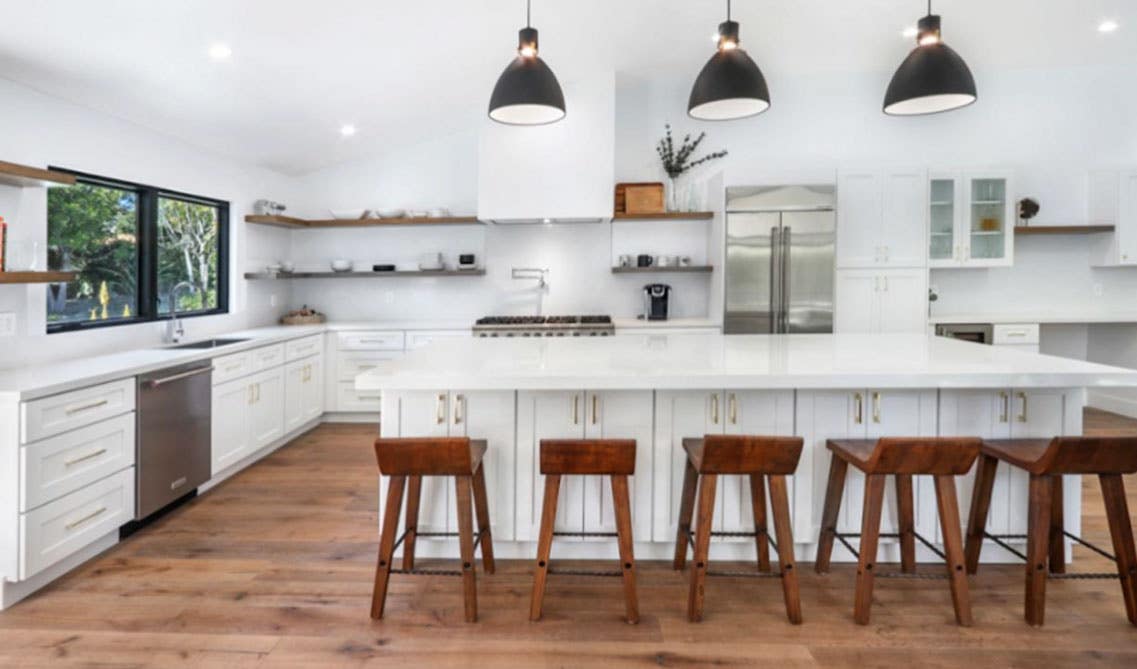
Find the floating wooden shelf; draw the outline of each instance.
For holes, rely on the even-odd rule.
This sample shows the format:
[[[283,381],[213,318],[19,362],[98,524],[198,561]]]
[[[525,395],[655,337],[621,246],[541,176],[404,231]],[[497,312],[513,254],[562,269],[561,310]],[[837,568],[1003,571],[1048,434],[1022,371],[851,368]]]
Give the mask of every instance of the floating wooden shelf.
[[[400,226],[429,225],[460,225],[481,224],[480,220],[473,216],[421,217],[346,219],[322,219],[318,220],[281,216],[247,215],[245,221],[250,223],[280,227],[302,229],[310,229],[350,227]]]
[[[616,213],[612,216],[614,221],[627,220],[708,220],[713,218],[714,212],[705,211],[703,212],[670,212],[643,214]]]
[[[1115,231],[1115,226],[1111,225],[1060,225],[1058,226],[1016,226],[1014,229],[1016,235],[1053,235],[1106,233]]]
[[[709,273],[713,271],[713,266],[674,266],[670,267],[613,267],[611,272],[615,274],[634,273]]]
[[[27,284],[44,283],[67,282],[74,280],[77,274],[73,272],[51,271],[8,271],[4,272],[0,272],[0,284]]]
[[[387,278],[410,277],[447,277],[470,276],[485,276],[486,270],[482,268],[469,270],[425,270],[403,271],[361,271],[339,272],[334,271],[277,273],[257,272],[244,273],[244,278],[252,280],[316,279],[325,278]]]
[[[71,174],[27,166],[8,162],[0,161],[0,183],[20,187],[40,187],[64,185],[72,185],[76,183],[75,177]]]

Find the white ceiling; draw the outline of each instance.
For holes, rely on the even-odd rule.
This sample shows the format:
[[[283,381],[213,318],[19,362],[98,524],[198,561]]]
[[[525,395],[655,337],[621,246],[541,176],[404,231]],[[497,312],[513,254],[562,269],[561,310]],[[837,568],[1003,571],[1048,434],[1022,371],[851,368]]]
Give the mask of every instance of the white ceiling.
[[[484,113],[495,78],[513,55],[517,31],[524,23],[524,0],[440,0],[436,1],[312,0],[1,0],[0,75],[60,98],[104,111],[208,149],[293,175],[467,127]],[[711,37],[725,13],[724,0],[533,0],[533,24],[541,31],[541,54],[563,81],[596,69],[659,73],[692,79],[713,49]],[[980,80],[984,68],[1137,63],[1137,3],[1132,0],[936,0],[933,8],[944,17],[944,38],[968,60]],[[734,0],[734,18],[742,23],[742,42],[768,74],[894,69],[912,45],[899,34],[925,12],[924,0]],[[226,62],[212,62],[207,49],[217,41],[230,45],[234,55]],[[1108,17],[1122,24],[1116,33],[1102,36],[1095,27]],[[350,123],[359,128],[354,138],[340,137],[339,126]]]

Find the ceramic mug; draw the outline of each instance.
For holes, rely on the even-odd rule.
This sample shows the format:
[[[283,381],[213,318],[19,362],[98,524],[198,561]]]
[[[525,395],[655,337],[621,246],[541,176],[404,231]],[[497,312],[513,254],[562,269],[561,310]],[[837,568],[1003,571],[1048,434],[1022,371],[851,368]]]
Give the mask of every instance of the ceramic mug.
[[[633,257],[629,254],[623,254],[618,256],[618,266],[622,268],[628,268],[633,266],[634,262]]]
[[[650,267],[653,265],[655,259],[650,255],[645,254],[641,254],[637,256],[637,260],[636,265],[641,268]]]

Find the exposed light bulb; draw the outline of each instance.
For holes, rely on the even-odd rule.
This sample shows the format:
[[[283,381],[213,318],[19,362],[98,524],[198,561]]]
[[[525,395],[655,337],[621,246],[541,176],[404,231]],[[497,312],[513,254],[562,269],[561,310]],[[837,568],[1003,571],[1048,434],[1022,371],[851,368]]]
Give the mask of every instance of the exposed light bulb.
[[[537,50],[535,46],[530,44],[528,44],[519,48],[519,53],[522,57],[531,58],[537,56]]]
[[[903,29],[901,35],[903,38],[910,39],[916,37],[918,34],[918,30],[915,26],[910,26]]]
[[[215,43],[209,47],[208,52],[209,57],[216,61],[226,60],[232,56],[232,49],[227,44],[221,43]]]
[[[733,50],[738,48],[738,43],[734,41],[728,40],[724,40],[720,45],[720,50]]]
[[[941,41],[938,33],[933,32],[920,36],[918,43],[921,46],[929,45],[938,43]]]
[[[1111,33],[1115,31],[1119,28],[1119,23],[1113,20],[1108,19],[1101,22],[1098,27],[1098,31],[1102,33]]]
[[[350,137],[356,134],[357,129],[354,125],[348,124],[344,124],[340,129],[340,134],[345,137]]]

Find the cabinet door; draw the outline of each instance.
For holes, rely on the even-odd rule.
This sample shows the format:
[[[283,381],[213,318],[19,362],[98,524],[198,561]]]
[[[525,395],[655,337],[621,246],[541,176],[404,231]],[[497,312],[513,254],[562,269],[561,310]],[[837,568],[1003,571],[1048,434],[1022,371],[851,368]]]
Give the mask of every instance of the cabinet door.
[[[866,413],[866,391],[862,390],[797,391],[797,430],[804,440],[803,459],[812,459],[812,497],[814,501],[807,523],[800,522],[800,514],[795,516],[795,535],[816,538],[819,531],[823,504],[832,457],[826,445],[828,439],[846,438],[865,439],[867,434]],[[839,516],[840,531],[846,531],[848,524]],[[834,555],[841,556],[843,551],[839,546]],[[843,505],[842,514],[846,512],[847,495]],[[803,488],[808,487],[804,479],[799,482]],[[860,509],[861,499],[854,502]],[[859,532],[859,527],[853,531]]]
[[[305,382],[307,371],[307,361],[302,360],[290,363],[284,367],[285,384],[284,397],[284,433],[290,433],[298,428],[306,422],[304,413],[305,397]]]
[[[557,438],[579,439],[584,437],[585,406],[584,393],[579,391],[522,391],[518,393],[517,476],[517,510],[516,535],[518,540],[536,541],[539,532],[545,482],[539,468],[539,444],[542,439]],[[559,532],[582,532],[584,528],[584,485],[581,477],[563,477],[561,481],[555,530]]]
[[[958,176],[941,174],[932,176],[929,181],[929,206],[928,210],[929,222],[929,248],[928,259],[930,267],[958,267],[961,261],[962,247],[958,234],[961,227],[958,220],[961,200]]]
[[[636,441],[636,464],[635,475],[629,478],[629,491],[634,536],[646,541],[652,534],[652,473],[653,454],[652,443],[654,407],[652,390],[636,391],[603,391],[586,393],[587,409],[585,436],[591,439],[632,439]],[[604,476],[587,476],[585,480],[585,530],[589,532],[616,532],[610,477]]]
[[[250,446],[252,431],[249,424],[253,397],[252,386],[243,379],[215,386],[212,390],[211,425],[211,475],[215,476],[220,472],[249,454],[252,450]]]
[[[961,240],[965,246],[965,265],[975,267],[1010,266],[1013,262],[1014,205],[1009,176],[1000,174],[968,175],[965,188],[968,205],[961,220],[966,227],[962,232]]]
[[[448,390],[431,391],[410,391],[399,393],[393,405],[396,411],[393,415],[383,412],[382,433],[384,437],[444,437],[450,435],[448,422],[450,413]],[[443,532],[452,531],[448,524],[454,502],[453,481],[448,477],[428,477],[422,477],[420,496],[419,529],[425,532]],[[385,503],[389,478],[380,476],[380,494],[381,504]],[[387,428],[396,428],[393,433]]]
[[[1117,222],[1115,233],[1117,239],[1118,253],[1116,263],[1123,265],[1137,265],[1137,172],[1127,172],[1122,174],[1120,187],[1121,193],[1121,200],[1119,204],[1120,215]]]
[[[794,391],[742,391],[728,390],[724,392],[725,401],[724,420],[726,434],[765,436],[792,436],[794,432]],[[720,476],[718,485],[721,510],[720,522],[722,530],[729,532],[754,532],[754,526],[749,477],[741,476]],[[796,497],[795,476],[787,478],[791,513],[803,512]],[[802,469],[803,464],[811,464],[809,459],[803,457],[799,464],[799,471],[808,471],[808,467]],[[803,527],[808,523],[808,512],[802,518]],[[770,508],[767,492],[766,509]],[[749,542],[748,537],[739,540]]]
[[[928,304],[927,271],[922,269],[912,270],[892,270],[881,272],[879,279],[875,284],[878,289],[875,294],[878,302],[877,307],[879,328],[876,332],[887,333],[926,333],[928,326]]]
[[[939,435],[945,437],[979,437],[987,439],[1008,439],[1011,434],[1011,390],[942,390],[940,398],[940,424]],[[1009,532],[1009,508],[1007,504],[1009,468],[1002,464],[997,470],[992,502],[988,515],[987,532],[1003,534]],[[918,531],[938,542],[943,540],[934,503],[921,505],[917,518]],[[961,513],[961,521],[965,527],[974,484],[975,468],[966,475],[956,478],[957,490]]]
[[[658,390],[655,395],[655,445],[653,463],[654,494],[652,540],[658,542],[674,542],[678,526],[678,515],[684,474],[687,457],[682,445],[683,438],[697,438],[724,431],[723,420],[722,392],[717,390]]]
[[[1066,391],[1062,389],[1014,389],[1010,403],[1010,432],[1012,438],[1034,438],[1047,439],[1065,434]],[[1012,468],[1002,464],[1000,468],[1005,481],[1001,491],[1000,486],[1001,481],[997,478],[995,491],[999,493],[1001,504],[1005,494],[1007,533],[1022,534],[1026,532],[1029,500],[1029,474],[1018,468]],[[992,495],[992,515],[995,510],[995,493]]]
[[[836,264],[837,268],[863,268],[879,266],[883,259],[882,222],[883,206],[882,197],[881,174],[875,171],[844,171],[839,175],[838,194],[838,219]]]
[[[880,330],[880,315],[878,294],[881,282],[879,273],[873,270],[838,270],[836,279],[834,329],[835,333],[874,333]]]
[[[250,382],[253,387],[254,395],[250,419],[251,435],[251,447],[254,451],[267,445],[280,438],[284,433],[284,367],[276,367],[251,378]]]
[[[514,456],[515,428],[515,393],[511,391],[451,391],[450,396],[450,436],[463,436],[487,442],[487,451],[483,463],[493,538],[499,541],[512,541],[514,537],[514,521],[515,465]],[[457,528],[456,507],[451,504],[448,509],[450,527]]]
[[[324,413],[325,386],[324,379],[323,356],[319,355],[306,359],[306,369],[303,382],[301,408],[304,423],[314,420]]]
[[[883,177],[883,217],[882,222],[883,264],[892,267],[925,267],[926,263],[928,216],[926,207],[928,183],[926,171],[919,169],[887,170]]]

